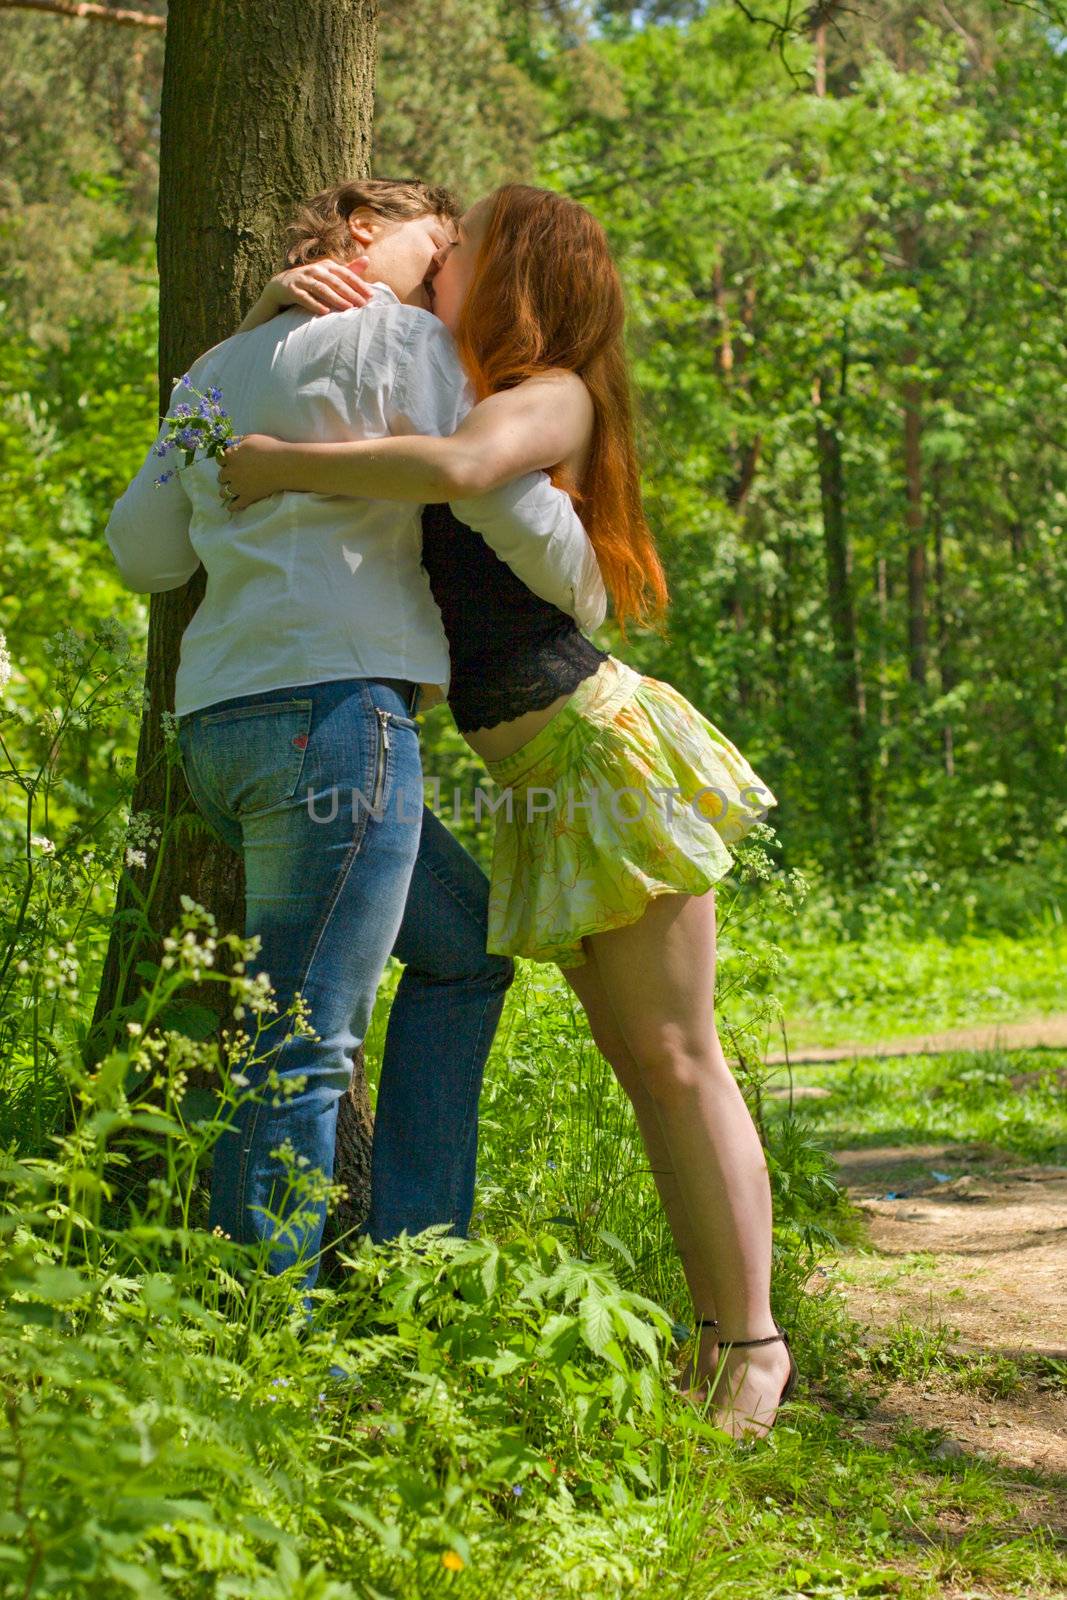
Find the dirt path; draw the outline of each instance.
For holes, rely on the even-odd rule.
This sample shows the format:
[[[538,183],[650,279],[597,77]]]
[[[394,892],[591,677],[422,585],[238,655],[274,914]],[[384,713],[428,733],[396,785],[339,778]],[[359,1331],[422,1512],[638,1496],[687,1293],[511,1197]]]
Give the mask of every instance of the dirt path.
[[[989,1146],[931,1144],[837,1152],[836,1158],[846,1186],[867,1219],[867,1246],[844,1254],[836,1271],[853,1313],[877,1340],[913,1338],[909,1379],[892,1383],[864,1428],[870,1439],[889,1441],[902,1425],[945,1430],[944,1454],[979,1455],[1055,1477],[1067,1473],[1067,1395],[1054,1363],[1067,1363],[1067,1168],[1020,1166]],[[944,1348],[964,1357],[964,1365],[946,1373],[934,1359],[923,1372],[931,1342],[902,1331],[909,1326],[946,1340]]]
[[[1045,1047],[1067,1049],[1067,1014],[1054,1014],[1012,1023],[992,1023],[908,1036],[887,1041],[858,1042],[835,1046],[816,1046],[768,1054],[764,1059],[769,1064],[799,1064],[853,1059],[857,1057],[877,1057],[940,1052],[948,1050],[982,1051]]]

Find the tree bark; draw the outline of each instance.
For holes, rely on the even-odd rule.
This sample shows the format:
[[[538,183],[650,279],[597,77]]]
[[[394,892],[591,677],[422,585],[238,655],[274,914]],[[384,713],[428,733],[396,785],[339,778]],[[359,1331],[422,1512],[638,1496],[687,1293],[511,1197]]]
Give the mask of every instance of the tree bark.
[[[925,687],[927,676],[927,557],[924,526],[922,440],[923,422],[923,393],[921,383],[910,376],[904,381],[902,393],[904,413],[903,449],[906,493],[906,521],[908,540],[908,609],[909,675],[912,682],[920,688]],[[901,253],[913,282],[917,261],[917,231],[912,225],[901,229]],[[912,369],[919,357],[918,347],[908,346],[903,358],[905,368]]]
[[[942,500],[942,476],[936,465],[931,475],[932,499],[932,528],[934,539],[935,573],[935,610],[937,661],[941,693],[948,694],[956,685],[958,678],[954,659],[952,634],[949,618],[950,598],[948,592],[944,550],[944,520]],[[946,776],[955,777],[954,750],[954,730],[952,722],[947,720],[942,729],[942,752]]]
[[[857,631],[845,508],[844,461],[838,412],[845,395],[847,362],[843,351],[840,377],[835,393],[828,393],[829,377],[816,378],[813,389],[817,457],[827,581],[827,599],[836,668],[836,695],[842,708],[848,732],[854,819],[849,831],[853,875],[857,882],[868,882],[873,875],[875,842],[872,786],[866,747],[863,695],[858,664]]]
[[[298,201],[330,183],[369,172],[377,0],[273,0],[269,8],[253,0],[170,0],[161,111],[160,195],[157,244],[160,285],[159,386],[161,413],[169,401],[173,381],[199,353],[230,335],[268,278],[283,262],[284,225]],[[214,913],[221,932],[244,929],[244,887],[241,861],[211,835],[181,829],[163,843],[163,860],[147,914],[151,930],[138,939],[135,897],[122,879],[87,1054],[97,1061],[123,1026],[122,1011],[136,996],[132,957],[158,961],[160,940],[178,920],[182,893]],[[146,677],[149,700],[140,732],[132,810],[163,824],[168,781],[172,817],[193,809],[180,767],[167,767],[160,714],[173,708],[174,679],[182,636],[203,595],[206,575],[201,567],[185,587],[151,598]],[[353,1092],[361,1125],[371,1122],[360,1055]],[[150,856],[146,870],[133,869],[132,882],[144,896],[155,866]],[[218,1012],[218,984],[189,997]]]
[[[889,579],[887,558],[880,553],[877,559],[877,574],[876,587],[878,618],[878,674],[879,696],[879,765],[884,773],[889,767],[889,739],[890,720],[889,701],[890,697],[886,645],[889,634]]]
[[[839,368],[837,375],[828,367],[813,378],[812,395],[829,613],[835,664],[835,691],[847,725],[851,812],[849,843],[853,880],[859,883],[870,882],[875,870],[876,825],[872,779],[867,750],[864,688],[861,676],[851,558],[845,507],[845,482],[842,435],[842,415],[848,380],[848,348],[846,331],[842,329]],[[813,20],[815,56],[814,94],[820,99],[826,96],[826,21],[830,8],[823,8]]]

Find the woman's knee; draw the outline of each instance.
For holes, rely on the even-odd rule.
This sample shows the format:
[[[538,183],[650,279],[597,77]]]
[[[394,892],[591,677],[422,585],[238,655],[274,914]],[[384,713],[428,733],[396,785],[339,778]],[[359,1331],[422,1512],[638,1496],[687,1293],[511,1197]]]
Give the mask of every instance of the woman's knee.
[[[723,1087],[734,1082],[728,1073],[716,1059],[715,1054],[700,1041],[682,1039],[666,1034],[654,1034],[641,1039],[632,1050],[643,1089],[661,1107],[691,1102],[694,1097],[716,1087]]]

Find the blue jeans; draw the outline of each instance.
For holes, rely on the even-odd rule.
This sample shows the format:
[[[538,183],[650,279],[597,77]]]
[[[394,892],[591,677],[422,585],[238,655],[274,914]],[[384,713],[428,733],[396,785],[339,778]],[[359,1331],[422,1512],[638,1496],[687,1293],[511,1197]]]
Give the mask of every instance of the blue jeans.
[[[305,1086],[286,1098],[271,1090],[260,1103],[237,1107],[214,1149],[209,1220],[243,1244],[267,1241],[271,1273],[308,1259],[305,1290],[317,1280],[326,1202],[301,1203],[305,1222],[282,1226],[297,1208],[282,1161],[270,1153],[288,1139],[296,1156],[332,1179],[338,1101],[351,1079],[351,1054],[364,1039],[385,963],[392,952],[405,966],[389,1017],[376,1106],[369,1235],[378,1241],[443,1222],[465,1235],[473,1206],[478,1104],[484,1066],[514,972],[511,959],[486,953],[488,881],[479,866],[423,803],[418,727],[395,687],[366,679],[348,679],[236,697],[190,713],[179,720],[178,743],[189,788],[208,824],[244,859],[246,879],[245,937],[258,934],[262,943],[246,974],[269,973],[280,1013],[301,993],[317,1040],[293,1034],[293,1018],[277,1019],[255,1051],[267,1059],[243,1068],[251,1084],[261,1084],[272,1066],[283,1080],[306,1075]]]

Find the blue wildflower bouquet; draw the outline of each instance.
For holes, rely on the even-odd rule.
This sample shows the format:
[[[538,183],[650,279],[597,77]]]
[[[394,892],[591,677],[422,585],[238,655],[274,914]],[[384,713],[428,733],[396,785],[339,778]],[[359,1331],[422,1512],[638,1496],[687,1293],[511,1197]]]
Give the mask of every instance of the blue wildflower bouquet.
[[[166,457],[173,449],[185,455],[184,467],[173,467],[156,478],[156,485],[161,486],[194,462],[198,450],[202,450],[206,456],[216,459],[228,444],[239,442],[239,436],[234,433],[232,422],[222,403],[222,390],[212,385],[205,394],[196,389],[187,373],[180,379],[179,388],[189,393],[198,403],[195,407],[191,401],[181,400],[163,419],[169,430],[153,448],[157,456]]]

